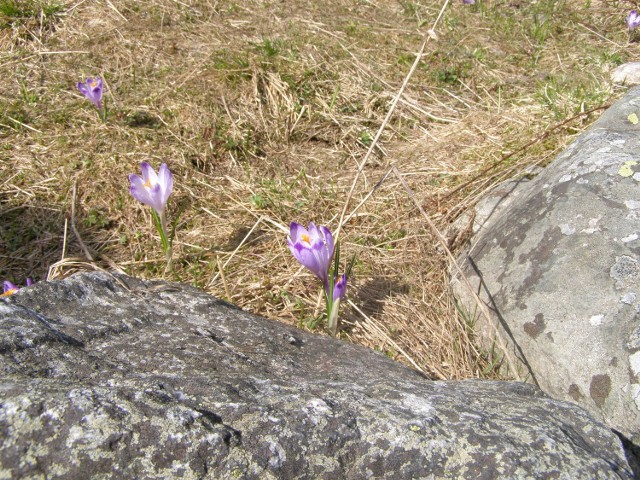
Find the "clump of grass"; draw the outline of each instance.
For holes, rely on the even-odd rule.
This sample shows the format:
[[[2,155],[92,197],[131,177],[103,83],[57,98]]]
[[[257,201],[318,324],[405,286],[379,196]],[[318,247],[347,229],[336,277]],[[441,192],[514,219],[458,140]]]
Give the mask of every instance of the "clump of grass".
[[[496,356],[475,346],[470,320],[456,310],[448,288],[449,263],[437,238],[415,209],[420,204],[442,233],[493,185],[548,162],[597,117],[598,111],[581,115],[615,99],[622,92],[609,85],[608,72],[617,65],[638,56],[638,43],[628,43],[623,7],[607,2],[478,2],[473,6],[450,3],[394,111],[376,143],[376,134],[442,4],[429,1],[378,2],[324,1],[321,8],[312,2],[177,2],[168,0],[91,2],[0,0],[0,261],[0,278],[58,278],[85,268],[119,269],[133,275],[188,282],[261,315],[320,332],[321,304],[315,281],[290,257],[285,240],[289,223],[314,221],[336,230],[348,193],[354,185],[341,230],[343,254],[357,255],[341,337],[375,348],[436,378],[496,377]],[[182,212],[175,232],[173,272],[167,274],[148,211],[129,198],[127,174],[138,172],[140,161],[169,164],[176,184],[168,208]],[[102,124],[75,88],[76,81],[102,75],[111,114]],[[465,235],[449,238],[454,254]],[[411,199],[398,178],[404,179],[415,194]],[[388,174],[393,163],[401,177]]]
[[[50,29],[54,24],[56,17],[60,15],[64,10],[63,6],[59,1],[36,0],[0,0],[0,31],[6,29],[14,29],[22,27],[30,28],[35,25],[40,32]],[[31,33],[32,38],[37,35]]]
[[[10,20],[14,20],[34,17],[41,15],[48,17],[57,14],[63,10],[63,6],[58,1],[19,0],[2,0],[0,3],[0,14]]]

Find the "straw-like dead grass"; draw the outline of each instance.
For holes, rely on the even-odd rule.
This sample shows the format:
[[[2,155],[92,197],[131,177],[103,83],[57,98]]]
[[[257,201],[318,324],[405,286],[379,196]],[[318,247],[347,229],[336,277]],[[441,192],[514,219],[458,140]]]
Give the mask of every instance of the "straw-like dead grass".
[[[364,162],[365,156],[444,2],[433,0],[289,2],[186,0],[59,0],[0,0],[0,277],[13,280],[59,278],[84,268],[120,269],[128,274],[189,282],[255,313],[318,331],[315,319],[322,309],[317,283],[289,254],[285,240],[289,222],[316,222],[336,229],[344,207],[340,236],[344,256],[358,256],[342,321],[341,337],[382,351],[436,378],[492,377],[498,356],[475,347],[469,318],[457,310],[449,292],[447,247],[455,253],[469,233],[463,228],[453,231],[448,227],[493,186],[508,178],[524,175],[531,165],[544,165],[596,118],[600,108],[618,95],[608,81],[609,70],[638,53],[637,43],[629,41],[623,18],[633,2],[479,1],[475,7],[450,2],[380,137]],[[175,272],[167,275],[148,209],[129,197],[127,174],[139,172],[139,162],[168,163],[176,180],[169,215],[180,213],[174,254]],[[110,118],[103,124],[75,87],[75,82],[94,75],[104,76]],[[446,249],[418,207],[445,237]],[[344,209],[351,186],[354,194]]]

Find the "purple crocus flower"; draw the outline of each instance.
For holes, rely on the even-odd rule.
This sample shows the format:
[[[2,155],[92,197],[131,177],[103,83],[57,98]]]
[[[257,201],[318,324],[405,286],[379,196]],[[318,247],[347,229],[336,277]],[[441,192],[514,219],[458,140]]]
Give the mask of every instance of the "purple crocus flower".
[[[475,0],[462,0],[462,3],[465,4],[475,4]]]
[[[332,301],[330,306],[328,309],[328,324],[327,322],[328,329],[331,335],[335,336],[337,332],[338,313],[341,300],[345,299],[347,284],[347,277],[345,273],[338,279],[334,278],[335,283],[332,294]]]
[[[95,105],[97,109],[102,110],[103,80],[99,77],[94,78],[88,77],[85,83],[81,82],[77,83],[77,87],[82,94]]]
[[[8,296],[13,294],[19,290],[20,288],[16,285],[9,281],[4,281],[3,286],[3,296]]]
[[[3,284],[3,294],[1,295],[0,296],[9,296],[15,293],[19,290],[20,290],[20,287],[9,281],[4,281]],[[33,280],[31,278],[27,278],[26,281],[26,286],[30,286],[34,284]]]
[[[316,227],[314,223],[310,221],[308,229],[293,221],[290,225],[290,235],[287,240],[289,248],[296,259],[305,267],[318,277],[323,283],[326,292],[329,288],[329,270],[334,248],[334,242],[331,232],[325,226]]]
[[[173,176],[165,163],[161,164],[157,175],[148,162],[142,162],[141,167],[142,177],[134,174],[129,175],[130,184],[130,193],[138,200],[144,204],[151,206],[158,214],[162,218],[164,218],[164,213],[168,199],[173,190]]]
[[[335,283],[333,291],[333,301],[340,300],[345,298],[347,286],[347,277],[344,273]]]
[[[638,10],[633,9],[635,10],[631,10],[627,16],[626,20],[629,30],[629,31],[633,31],[634,29],[640,25],[640,16],[637,11]]]

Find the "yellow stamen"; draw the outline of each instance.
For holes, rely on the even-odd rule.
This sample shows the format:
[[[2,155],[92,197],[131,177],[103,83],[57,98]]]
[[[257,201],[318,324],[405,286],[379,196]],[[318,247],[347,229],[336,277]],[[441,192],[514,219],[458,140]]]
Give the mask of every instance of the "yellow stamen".
[[[6,297],[12,295],[17,292],[18,289],[10,289],[5,292],[1,294],[0,293],[0,297]]]
[[[144,187],[149,189],[151,188],[151,184],[150,179],[148,180],[144,183]]]
[[[302,234],[301,237],[302,241],[308,243],[306,244],[310,244],[310,239],[309,235],[305,234]]]

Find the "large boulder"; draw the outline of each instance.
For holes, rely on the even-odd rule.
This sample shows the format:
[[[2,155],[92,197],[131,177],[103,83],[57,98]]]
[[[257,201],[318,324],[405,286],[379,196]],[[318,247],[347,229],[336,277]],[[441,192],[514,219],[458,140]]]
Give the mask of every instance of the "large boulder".
[[[313,334],[248,314],[190,286],[144,281],[101,273],[75,275],[63,281],[38,283],[0,302],[0,478],[176,478],[245,479],[484,478],[633,478],[620,439],[580,407],[548,398],[537,387],[521,383],[478,381],[434,382],[372,350]]]
[[[640,446],[640,199],[640,89],[635,88],[605,112],[597,122],[536,177],[513,190],[514,183],[501,187],[483,205],[484,223],[459,263],[492,312],[490,321],[484,316],[477,317],[476,330],[487,343],[506,344],[509,359],[520,363],[520,370],[552,397],[577,403]],[[459,297],[470,312],[475,306],[474,298],[458,277],[455,286]]]

